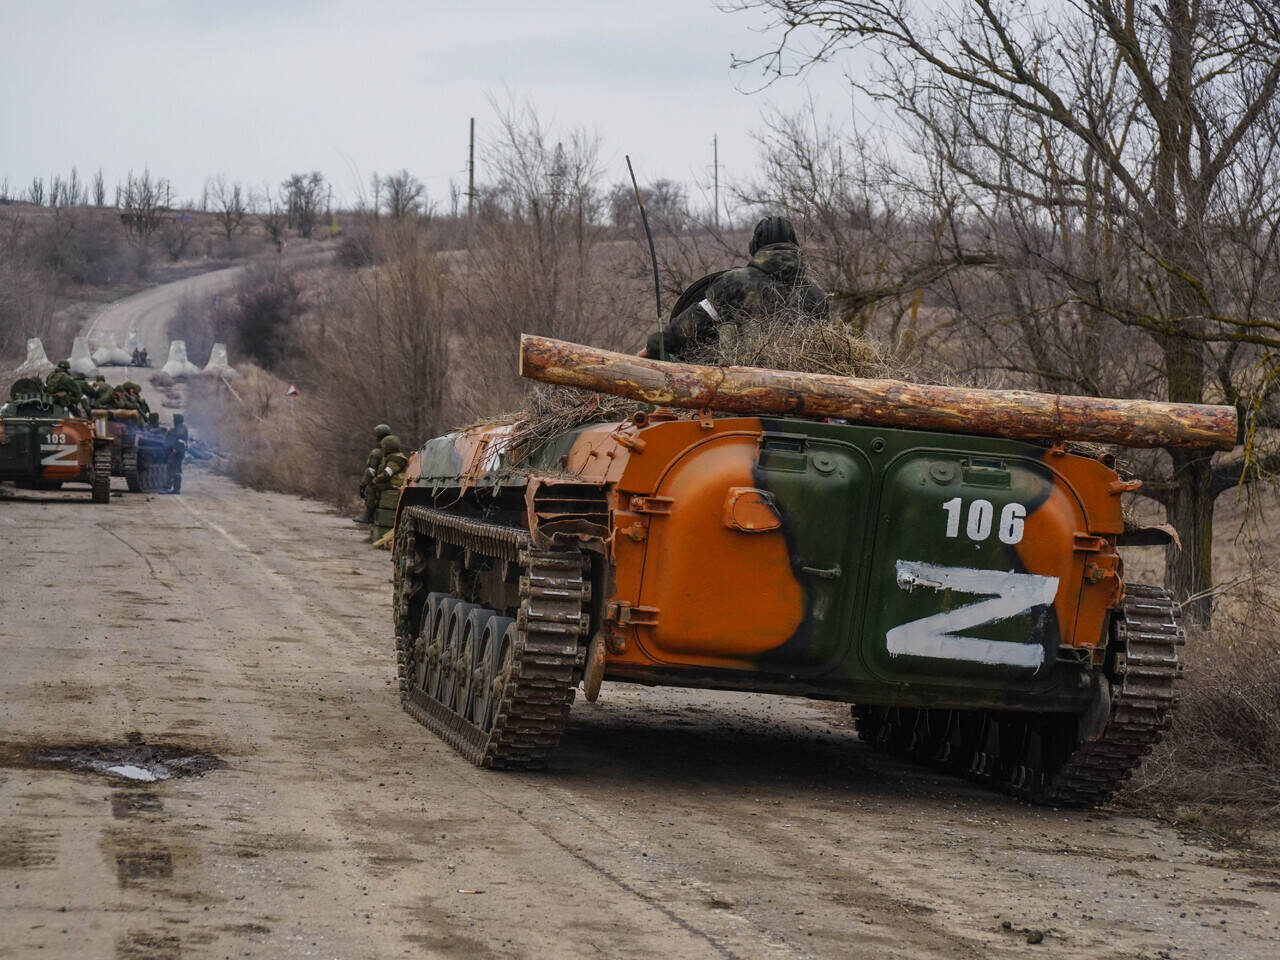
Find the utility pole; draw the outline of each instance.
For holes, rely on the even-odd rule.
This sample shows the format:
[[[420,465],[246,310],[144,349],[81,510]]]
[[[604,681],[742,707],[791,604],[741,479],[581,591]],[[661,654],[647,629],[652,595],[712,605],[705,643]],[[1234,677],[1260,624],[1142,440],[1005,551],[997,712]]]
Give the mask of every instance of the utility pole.
[[[473,116],[470,120],[469,152],[468,165],[468,188],[467,193],[468,203],[467,208],[469,221],[473,218],[474,210],[475,186],[475,169],[474,160],[475,138],[475,120]]]
[[[718,232],[720,226],[719,215],[718,186],[718,135],[713,135],[713,180],[714,186],[713,190],[714,204],[714,225]]]

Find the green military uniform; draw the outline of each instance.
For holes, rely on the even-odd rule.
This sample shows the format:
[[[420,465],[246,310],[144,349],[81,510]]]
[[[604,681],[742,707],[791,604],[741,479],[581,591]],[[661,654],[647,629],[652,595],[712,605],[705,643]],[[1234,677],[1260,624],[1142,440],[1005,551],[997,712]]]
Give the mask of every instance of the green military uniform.
[[[57,366],[48,376],[45,383],[45,391],[54,402],[64,407],[70,412],[76,411],[80,405],[82,397],[81,391],[75,379],[70,373],[69,361],[61,361]]]
[[[713,344],[722,336],[753,319],[784,311],[794,314],[794,318],[820,320],[829,316],[826,292],[806,274],[793,227],[785,218],[769,217],[757,224],[750,246],[751,258],[747,265],[703,279],[702,299],[682,308],[673,318],[661,337],[656,332],[648,339],[647,356],[658,358],[662,347],[668,360],[686,359],[695,347]]]
[[[180,493],[182,476],[182,465],[189,442],[189,431],[185,424],[183,415],[175,414],[173,419],[174,423],[167,433],[166,438],[166,446],[168,453],[168,493]]]
[[[382,457],[378,471],[370,483],[366,503],[367,513],[372,518],[371,540],[376,541],[393,526],[400,488],[404,485],[406,478],[405,472],[408,465],[408,457],[401,452],[399,440],[393,435],[389,435],[380,442]]]
[[[376,498],[371,495],[370,487],[381,466],[384,453],[381,447],[381,441],[392,433],[391,428],[386,424],[377,424],[373,430],[378,443],[369,453],[366,458],[365,467],[359,488],[359,497],[366,502],[365,512],[361,517],[353,519],[355,523],[367,524],[372,522],[374,513],[376,509]]]
[[[150,410],[149,406],[143,398],[141,394],[141,387],[136,383],[131,381],[127,381],[120,385],[127,398],[129,405],[129,409],[137,409],[141,415],[142,419],[146,419],[150,415]]]

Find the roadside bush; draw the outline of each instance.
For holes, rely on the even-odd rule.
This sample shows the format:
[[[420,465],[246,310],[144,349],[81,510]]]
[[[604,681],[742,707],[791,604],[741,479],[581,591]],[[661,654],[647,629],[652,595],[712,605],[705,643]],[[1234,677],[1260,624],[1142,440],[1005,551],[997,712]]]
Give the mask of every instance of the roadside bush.
[[[229,312],[226,319],[228,337],[236,355],[245,357],[269,371],[279,371],[295,346],[294,323],[303,313],[302,290],[292,274],[281,267],[249,270],[232,301],[225,307]]]
[[[1186,671],[1171,729],[1129,785],[1122,799],[1168,819],[1197,822],[1206,808],[1214,807],[1213,826],[1234,830],[1247,828],[1249,819],[1280,816],[1280,612],[1262,586],[1220,605],[1212,632],[1190,631],[1183,653]]]

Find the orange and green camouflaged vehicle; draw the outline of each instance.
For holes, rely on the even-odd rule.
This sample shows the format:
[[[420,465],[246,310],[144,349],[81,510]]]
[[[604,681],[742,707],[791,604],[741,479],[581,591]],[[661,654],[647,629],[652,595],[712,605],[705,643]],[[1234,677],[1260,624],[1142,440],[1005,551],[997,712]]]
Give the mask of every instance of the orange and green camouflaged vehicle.
[[[93,503],[110,502],[111,441],[99,424],[68,410],[49,397],[38,379],[24,378],[13,385],[9,401],[0,406],[0,481],[11,481],[21,487],[37,489],[60,489],[64,483],[83,483],[89,485]]]
[[[1106,799],[1151,748],[1167,724],[1181,667],[1179,608],[1162,589],[1127,582],[1118,549],[1125,535],[1120,496],[1136,486],[1118,476],[1110,457],[1078,454],[1057,443],[786,416],[700,416],[684,420],[662,407],[623,420],[569,429],[512,464],[511,425],[482,426],[431,440],[411,459],[396,518],[394,615],[401,696],[406,710],[478,765],[515,768],[544,764],[558,743],[579,684],[591,700],[606,681],[785,694],[849,702],[863,739],[994,783],[1036,803],[1091,804]]]

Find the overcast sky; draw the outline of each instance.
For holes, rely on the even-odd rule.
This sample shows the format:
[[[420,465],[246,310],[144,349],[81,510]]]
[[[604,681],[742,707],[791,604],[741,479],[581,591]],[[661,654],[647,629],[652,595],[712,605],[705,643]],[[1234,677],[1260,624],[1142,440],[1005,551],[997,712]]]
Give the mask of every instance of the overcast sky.
[[[6,38],[0,64],[0,175],[14,187],[77,166],[83,178],[101,165],[110,184],[145,166],[171,181],[176,197],[197,197],[207,176],[218,173],[257,185],[279,181],[292,171],[319,169],[347,199],[374,173],[406,168],[426,182],[433,197],[445,199],[449,179],[465,180],[468,117],[478,118],[477,180],[484,181],[483,139],[492,128],[490,97],[530,99],[543,117],[563,126],[585,126],[600,134],[608,182],[625,178],[624,153],[630,153],[642,182],[663,176],[690,182],[710,177],[712,134],[719,134],[722,178],[749,174],[755,151],[749,136],[768,104],[790,109],[812,96],[825,114],[848,115],[851,97],[840,67],[827,66],[801,80],[783,80],[762,93],[749,93],[760,77],[729,69],[731,54],[746,55],[765,49],[759,16],[722,13],[711,0],[528,0],[70,0],[0,0],[0,36]]]

